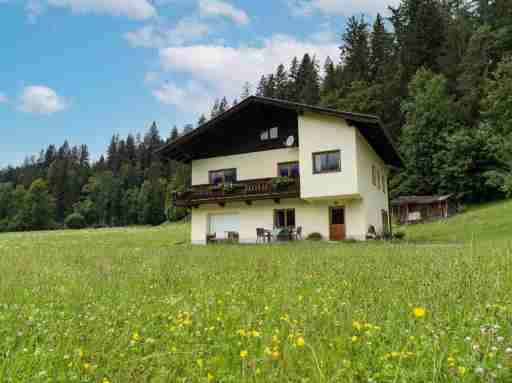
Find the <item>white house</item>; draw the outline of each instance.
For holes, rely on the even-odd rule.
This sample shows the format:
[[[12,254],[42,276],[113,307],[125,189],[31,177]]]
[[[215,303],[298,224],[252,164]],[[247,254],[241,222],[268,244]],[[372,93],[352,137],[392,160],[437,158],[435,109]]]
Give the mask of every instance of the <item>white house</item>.
[[[371,226],[378,234],[386,231],[389,224],[388,172],[390,168],[402,166],[400,157],[384,127],[376,116],[343,112],[279,100],[252,96],[188,134],[168,144],[158,151],[163,157],[192,164],[192,186],[190,190],[175,195],[175,205],[192,209],[192,243],[205,244],[209,238],[235,238],[244,244],[258,241],[257,228],[270,231],[284,227],[301,231],[304,238],[313,233],[319,233],[324,239],[341,240],[350,238],[364,240]]]

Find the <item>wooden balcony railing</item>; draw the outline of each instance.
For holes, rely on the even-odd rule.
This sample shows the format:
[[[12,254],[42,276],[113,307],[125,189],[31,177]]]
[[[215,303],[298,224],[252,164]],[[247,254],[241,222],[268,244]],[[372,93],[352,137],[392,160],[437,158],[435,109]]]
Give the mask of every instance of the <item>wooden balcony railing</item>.
[[[238,201],[245,201],[250,202],[256,200],[290,198],[298,198],[300,195],[300,184],[299,179],[278,177],[243,181],[239,181],[234,183],[217,185],[197,185],[186,191],[174,193],[173,200],[176,207],[192,207],[207,203],[216,203],[223,204],[227,202]]]

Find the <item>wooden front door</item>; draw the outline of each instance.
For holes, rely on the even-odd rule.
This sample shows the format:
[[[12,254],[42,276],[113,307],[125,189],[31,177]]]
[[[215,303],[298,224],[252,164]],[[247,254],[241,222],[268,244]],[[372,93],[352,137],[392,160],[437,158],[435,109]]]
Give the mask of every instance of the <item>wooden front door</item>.
[[[331,207],[330,210],[330,240],[335,241],[340,241],[346,239],[345,216],[345,211],[343,207]]]

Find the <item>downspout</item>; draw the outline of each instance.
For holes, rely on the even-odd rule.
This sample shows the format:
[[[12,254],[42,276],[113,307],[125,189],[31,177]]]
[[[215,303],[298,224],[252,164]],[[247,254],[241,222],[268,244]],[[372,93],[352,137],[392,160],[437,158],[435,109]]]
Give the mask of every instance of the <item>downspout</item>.
[[[386,182],[387,186],[386,188],[387,192],[388,204],[388,221],[389,233],[391,240],[393,236],[392,217],[392,210],[390,192],[389,186],[390,182],[390,180],[389,173],[386,178]]]

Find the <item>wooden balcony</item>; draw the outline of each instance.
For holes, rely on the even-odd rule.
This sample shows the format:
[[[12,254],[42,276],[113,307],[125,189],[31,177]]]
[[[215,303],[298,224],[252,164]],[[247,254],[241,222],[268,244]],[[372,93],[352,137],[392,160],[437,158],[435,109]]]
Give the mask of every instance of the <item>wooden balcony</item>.
[[[252,201],[270,199],[278,202],[282,199],[289,198],[300,198],[300,184],[299,179],[277,177],[244,181],[239,181],[235,183],[216,185],[197,185],[184,192],[178,192],[173,195],[173,202],[176,207],[197,207],[203,204],[218,204],[222,206],[229,202],[244,201],[250,205]]]

